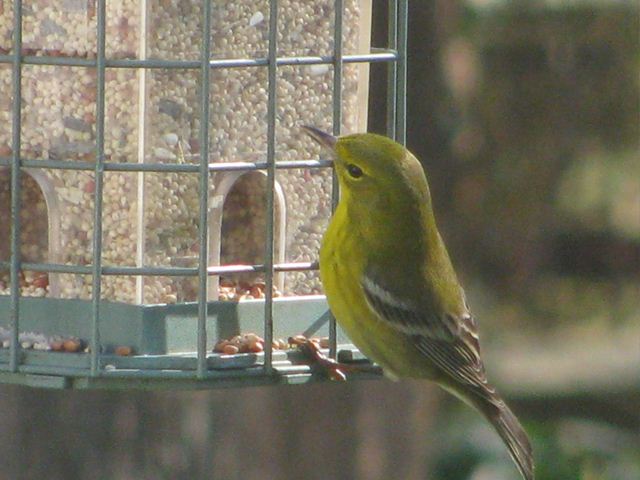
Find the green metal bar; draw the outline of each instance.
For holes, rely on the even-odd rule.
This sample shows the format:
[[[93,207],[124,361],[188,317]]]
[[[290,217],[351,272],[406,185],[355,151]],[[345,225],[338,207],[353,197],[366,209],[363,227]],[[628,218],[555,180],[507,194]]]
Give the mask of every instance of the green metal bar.
[[[100,368],[100,310],[102,278],[102,217],[104,172],[105,104],[105,75],[106,71],[105,58],[106,16],[106,0],[98,0],[96,5],[97,9],[97,49],[96,68],[97,79],[96,110],[96,145],[94,206],[94,227],[92,244],[93,258],[92,281],[92,312],[90,345],[91,349],[91,376],[98,376]]]
[[[211,0],[203,0],[203,20],[200,68],[201,72],[201,86],[200,99],[201,103],[200,118],[200,131],[199,142],[200,146],[199,181],[199,241],[198,280],[199,289],[198,294],[197,343],[197,378],[204,378],[207,371],[207,366],[206,362],[207,350],[206,344],[207,340],[206,322],[207,318],[208,266],[208,210],[209,188],[209,143],[210,99],[210,70],[209,65],[211,54],[210,38],[211,34]]]
[[[110,390],[141,390],[145,391],[156,390],[198,390],[216,388],[235,388],[251,386],[282,385],[296,385],[320,381],[324,379],[311,371],[308,366],[275,365],[274,369],[279,375],[265,375],[263,369],[244,369],[240,372],[207,374],[204,379],[197,379],[178,371],[126,371],[112,370],[104,371],[102,377],[89,377],[58,369],[53,369],[47,373],[42,373],[37,369],[26,369],[18,373],[7,373],[0,371],[0,383],[20,385],[41,388],[85,390],[89,389]],[[379,379],[381,372],[371,368],[371,373],[367,370],[350,376],[357,376],[357,380]]]
[[[203,67],[201,61],[166,60],[161,59],[105,59],[106,68],[151,69],[199,69]],[[87,59],[74,57],[40,56],[24,55],[22,59],[22,64],[33,65],[47,65],[81,67],[96,67],[98,62],[94,59]],[[370,53],[343,55],[343,63],[372,63],[396,61],[398,55],[394,50],[386,49],[376,49]],[[228,68],[264,67],[269,65],[269,58],[221,59],[209,59],[209,67],[217,69]],[[293,66],[327,64],[333,64],[334,60],[331,56],[295,56],[293,57],[280,57],[275,60],[277,66]],[[12,63],[13,55],[0,55],[0,63]]]
[[[341,132],[342,120],[342,99],[343,77],[343,26],[344,0],[335,0],[334,7],[335,11],[333,40],[334,44],[333,61],[333,68],[334,70],[332,92],[332,112],[333,134],[339,136]]]
[[[209,164],[209,171],[244,171],[267,170],[271,167],[277,169],[294,169],[305,168],[303,169],[327,168],[332,167],[333,163],[327,160],[291,160],[293,161],[263,162],[235,162],[217,163]]]
[[[0,371],[0,383],[5,384],[10,384],[27,386],[31,387],[46,388],[64,389],[72,387],[69,377],[60,376],[60,374],[56,372],[50,375],[34,374],[28,374],[19,372],[7,373]]]
[[[225,266],[209,267],[208,271],[210,275],[221,275],[235,273],[260,273],[270,270],[266,264],[258,264],[256,265],[233,265]],[[290,263],[272,264],[272,268],[274,272],[288,272],[295,271],[316,270],[317,268],[313,262],[292,262]]]
[[[102,266],[101,275],[114,276],[182,276],[182,277],[199,275],[199,268],[171,267],[146,267],[112,266]],[[95,266],[90,265],[70,265],[47,263],[23,262],[21,266],[23,270],[53,273],[81,274],[92,275]],[[220,275],[240,273],[259,273],[267,271],[267,267],[261,263],[254,265],[234,265],[212,266],[207,268],[207,275]],[[292,262],[286,263],[273,264],[273,272],[283,272],[317,270],[316,262]],[[10,268],[11,262],[1,261],[0,268]]]
[[[407,76],[407,60],[408,14],[408,0],[400,0],[398,22],[398,43],[397,47],[398,55],[398,59],[396,63],[398,73],[397,80],[396,103],[397,108],[396,119],[396,140],[403,145],[406,144],[407,105],[406,100]]]
[[[200,169],[200,164],[150,163],[127,163],[105,162],[103,166],[105,171],[140,172],[179,173],[198,173]],[[40,168],[74,170],[95,171],[95,162],[83,162],[70,160],[22,159],[21,163],[22,167],[36,169]],[[266,170],[269,163],[265,162],[237,162],[209,163],[209,172],[244,171]],[[291,160],[275,162],[275,169],[296,169],[300,168],[309,169],[332,167],[332,162],[327,160]],[[0,158],[0,166],[11,166],[11,157],[7,158]]]
[[[387,65],[387,96],[386,100],[387,134],[390,138],[396,139],[397,91],[397,76],[398,66],[396,61]],[[388,48],[393,49],[397,49],[398,41],[398,0],[391,0],[388,5]]]
[[[258,273],[268,271],[267,265],[256,264],[258,265],[233,265],[225,266],[209,267],[208,271],[210,275],[222,275],[234,273]],[[272,264],[273,272],[287,272],[298,271],[317,270],[316,262],[293,262],[289,263]]]
[[[116,275],[120,276],[139,275],[162,276],[187,276],[194,275],[198,272],[196,268],[162,267],[137,267],[117,266],[111,267],[107,266],[103,266],[100,273],[103,275]],[[83,274],[90,275],[94,273],[95,265],[71,265],[48,263],[22,262],[22,269],[25,270],[54,273]],[[0,265],[2,267],[5,262],[1,262]]]
[[[342,99],[343,77],[343,30],[344,0],[335,0],[334,5],[334,19],[333,44],[334,48],[333,55],[334,60],[333,67],[332,108],[333,135],[338,136],[341,134],[342,120]],[[335,317],[331,315],[329,323],[329,353],[330,357],[335,358],[337,351],[337,330]],[[337,175],[332,174],[332,212],[336,208],[339,198],[339,187]]]
[[[42,262],[24,262],[21,267],[27,271],[51,272],[54,273],[62,273],[85,274],[90,275],[93,271],[93,267],[90,265],[65,265]],[[2,267],[1,262],[0,267]]]
[[[95,170],[95,163],[93,162],[58,161],[54,160],[46,160],[20,159],[21,166],[25,168],[50,168],[76,170],[84,170],[91,171]],[[12,157],[0,157],[0,167],[12,165]]]
[[[10,316],[11,326],[10,359],[10,371],[16,372],[19,365],[18,351],[19,347],[19,334],[20,312],[19,308],[20,288],[19,282],[20,256],[20,238],[21,224],[20,220],[21,172],[20,156],[21,144],[21,74],[22,24],[22,0],[14,0],[13,32],[12,79],[13,98],[12,107],[12,136],[11,191],[11,229],[10,248],[11,252],[10,275],[11,282],[10,289]]]
[[[265,374],[269,375],[273,373],[273,314],[274,242],[274,200],[275,184],[276,112],[277,101],[276,94],[277,70],[277,56],[278,0],[270,0],[268,54],[268,88],[267,111],[267,163],[266,196],[266,213],[267,217],[264,261],[265,271],[265,292],[264,333],[265,344],[264,357],[264,368]]]

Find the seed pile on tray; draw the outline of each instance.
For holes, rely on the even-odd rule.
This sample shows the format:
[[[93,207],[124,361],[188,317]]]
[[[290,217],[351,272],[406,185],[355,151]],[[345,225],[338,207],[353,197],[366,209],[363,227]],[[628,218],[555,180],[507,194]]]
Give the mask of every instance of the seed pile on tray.
[[[19,332],[18,337],[18,343],[21,349],[27,350],[52,351],[67,353],[85,353],[89,352],[88,342],[80,338],[72,336],[54,335],[45,335],[41,333],[33,332]],[[0,326],[0,348],[9,349],[11,342],[11,333],[10,329]],[[129,356],[133,354],[133,349],[128,346],[117,346],[110,349],[110,353],[120,356]]]
[[[128,163],[199,163],[200,70],[107,68],[105,90],[105,161]],[[132,173],[108,171],[104,175],[102,263],[106,266],[197,266],[198,238],[198,175],[187,173]],[[46,159],[94,162],[96,151],[96,71],[92,68],[25,64],[22,69],[22,158],[35,160]],[[136,0],[106,3],[106,50],[108,58],[200,59],[202,4],[188,0],[159,0],[142,9]],[[211,69],[210,104],[210,162],[264,161],[267,149],[267,67]],[[66,264],[91,265],[95,182],[92,171],[46,169],[39,171],[39,184],[46,197],[49,230],[36,239],[24,238],[25,247],[50,253],[42,260]],[[279,66],[276,85],[276,161],[318,158],[319,149],[299,131],[301,123],[330,128],[332,117],[333,67],[329,65]],[[329,170],[295,170],[277,172],[276,180],[281,196],[276,197],[276,247],[284,243],[284,256],[276,252],[276,262],[314,261],[330,214],[331,176]],[[248,174],[231,189],[226,202],[219,189],[238,173],[211,174],[210,230],[222,228],[227,235],[219,245],[211,245],[211,265],[219,258],[248,265],[262,260],[264,248],[265,198],[263,173]],[[83,58],[96,57],[96,13],[94,0],[36,0],[23,6],[23,46],[25,55]],[[239,0],[212,3],[212,58],[265,58],[268,47],[269,1]],[[279,9],[278,56],[333,54],[333,0],[281,0]],[[103,277],[101,294],[105,299],[134,303],[170,303],[196,300],[195,280],[178,277]],[[364,128],[366,66],[345,65],[343,79],[343,131],[350,132]],[[345,0],[343,35],[344,53],[362,52],[365,42],[360,23],[367,0]],[[65,298],[91,298],[91,275],[51,274],[49,295]],[[282,293],[288,296],[321,292],[317,272],[283,273]],[[0,91],[10,93],[0,97],[0,124],[11,125],[11,65],[0,65]],[[11,1],[0,4],[0,53],[11,52],[13,12]],[[27,223],[43,207],[42,194],[31,193],[23,202]],[[0,157],[11,156],[11,128],[0,129]],[[0,203],[0,224],[8,224],[8,210]],[[246,215],[238,215],[234,202],[241,202]],[[0,175],[0,195],[9,179]],[[235,281],[257,281],[246,274]]]
[[[22,296],[39,297],[47,296],[50,292],[48,274],[44,272],[37,272],[29,271],[25,272],[21,271],[18,273],[19,277],[20,292]],[[0,275],[0,295],[10,295],[10,276],[8,272],[2,272]]]
[[[46,351],[56,351],[74,353],[81,352],[85,350],[87,346],[85,342],[75,337],[51,336],[47,336],[43,334],[34,332],[19,332],[18,343],[22,349],[28,349]],[[5,348],[10,348],[10,330],[0,326],[0,347]]]
[[[223,278],[220,280],[219,291],[219,295],[218,300],[225,301],[238,301],[250,299],[261,299],[265,298],[265,290],[266,286],[263,281],[257,280],[251,283],[244,281],[236,282],[229,279]],[[281,292],[274,286],[273,292],[273,296],[278,297],[282,296]]]
[[[220,353],[228,355],[232,355],[240,353],[259,353],[264,351],[264,339],[255,333],[247,333],[245,334],[239,334],[229,339],[224,339],[217,342],[213,349],[213,353]],[[273,340],[272,345],[273,350],[286,350],[294,348],[299,344],[307,340],[305,336],[299,335],[288,340],[282,339],[277,339]],[[328,337],[317,338],[313,336],[310,340],[317,343],[322,348],[329,348],[329,341]]]

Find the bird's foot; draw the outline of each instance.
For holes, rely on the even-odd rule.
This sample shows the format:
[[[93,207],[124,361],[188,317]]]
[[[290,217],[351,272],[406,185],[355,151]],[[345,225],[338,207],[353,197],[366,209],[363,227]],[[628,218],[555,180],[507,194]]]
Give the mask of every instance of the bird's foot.
[[[312,361],[314,365],[325,371],[329,379],[337,381],[346,381],[346,372],[352,372],[357,368],[352,365],[348,365],[337,361],[326,356],[321,350],[320,344],[315,340],[297,336],[289,339],[289,343],[295,346]]]

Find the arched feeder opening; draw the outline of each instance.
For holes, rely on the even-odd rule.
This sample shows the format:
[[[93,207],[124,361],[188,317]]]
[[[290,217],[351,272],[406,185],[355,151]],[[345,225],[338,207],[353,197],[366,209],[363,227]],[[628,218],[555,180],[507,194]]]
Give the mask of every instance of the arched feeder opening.
[[[210,213],[211,236],[210,245],[211,265],[264,265],[267,225],[267,211],[265,205],[267,177],[260,171],[241,174],[233,172],[223,175],[217,183],[214,194],[215,203]],[[263,298],[265,285],[264,274],[260,272],[234,273],[212,278],[209,298],[213,300],[235,300]],[[274,201],[274,262],[279,263],[284,261],[285,248],[284,241],[286,218],[284,193],[276,182]],[[280,296],[283,288],[283,274],[276,274],[274,281],[274,296]]]
[[[20,215],[20,256],[22,263],[40,263],[53,261],[55,254],[57,222],[55,209],[49,208],[55,204],[48,178],[40,172],[24,172],[21,176],[20,199],[21,204]],[[0,168],[0,238],[5,240],[0,243],[0,261],[10,262],[11,253],[11,171],[7,168]],[[57,279],[55,274],[27,269],[21,269],[19,273],[20,291],[21,296],[30,297],[43,297],[57,293]],[[0,273],[0,295],[10,295],[10,273],[8,269],[2,269]]]

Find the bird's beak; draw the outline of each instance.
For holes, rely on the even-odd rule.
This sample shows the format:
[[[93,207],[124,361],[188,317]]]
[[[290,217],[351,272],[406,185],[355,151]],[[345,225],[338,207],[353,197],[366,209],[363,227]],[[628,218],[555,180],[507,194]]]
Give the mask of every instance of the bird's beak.
[[[303,125],[302,127],[305,132],[319,144],[323,147],[333,152],[337,141],[336,137],[323,131],[311,126]]]

